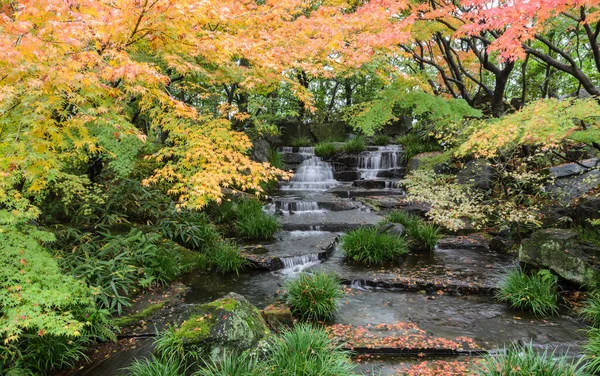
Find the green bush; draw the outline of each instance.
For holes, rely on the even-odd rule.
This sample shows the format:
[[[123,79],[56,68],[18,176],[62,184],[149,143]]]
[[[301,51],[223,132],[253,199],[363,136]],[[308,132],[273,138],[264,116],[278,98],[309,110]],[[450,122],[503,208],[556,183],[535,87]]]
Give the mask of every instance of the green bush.
[[[127,369],[129,376],[184,376],[186,372],[182,372],[180,363],[173,362],[162,360],[155,357],[145,358],[142,360],[135,360]]]
[[[156,227],[157,231],[167,238],[172,240],[185,247],[194,250],[205,252],[221,241],[221,236],[209,219],[206,214],[199,212],[193,212],[184,210],[178,213],[172,213],[159,221]]]
[[[373,137],[372,140],[373,145],[382,146],[388,145],[390,142],[390,138],[388,135],[380,134]]]
[[[313,141],[308,137],[299,137],[294,139],[290,142],[290,146],[295,147],[308,147],[313,145]]]
[[[375,264],[381,264],[394,260],[398,257],[409,252],[405,240],[401,237],[379,232],[376,228],[368,227],[363,227],[343,235],[341,241],[341,247],[346,256],[353,260],[361,262],[368,265]]]
[[[342,297],[343,293],[338,279],[335,275],[320,273],[310,274],[304,273],[300,273],[298,278],[287,281],[285,285],[287,292],[287,303],[291,308],[293,313],[305,320],[324,320],[329,319],[334,315],[338,305],[338,299]]]
[[[328,142],[324,142],[317,144],[315,147],[315,155],[324,158],[329,158],[335,155],[338,151],[338,150],[335,144]]]
[[[440,151],[441,147],[434,141],[433,141],[428,137],[424,137],[416,133],[411,133],[401,136],[396,139],[396,142],[403,146],[404,153],[407,160],[418,154],[427,152]]]
[[[557,303],[558,299],[557,286],[558,278],[547,270],[541,270],[534,274],[530,275],[526,273],[520,268],[515,268],[507,274],[499,286],[499,290],[496,294],[497,299],[509,303],[511,307],[533,312],[536,315],[545,316],[557,313]]]
[[[236,236],[247,239],[258,240],[268,240],[272,239],[274,234],[279,230],[279,224],[277,218],[264,212],[262,208],[262,204],[258,201],[254,200],[243,200],[238,203],[235,210],[236,218],[235,224]]]
[[[218,271],[224,274],[230,272],[234,272],[238,275],[240,271],[244,270],[249,263],[240,253],[239,247],[235,243],[228,241],[224,241],[211,251],[210,258],[217,268]]]
[[[600,292],[594,290],[589,296],[584,305],[581,311],[582,315],[588,320],[591,321],[592,325],[596,327],[600,327]]]
[[[350,360],[349,353],[342,350],[340,346],[334,343],[323,329],[316,328],[308,324],[299,324],[289,331],[284,332],[279,340],[275,340],[272,346],[271,351],[266,361],[266,375],[273,376],[287,375],[292,376],[306,376],[310,375],[327,376],[351,376],[354,367]]]
[[[364,137],[360,136],[358,136],[351,139],[345,143],[343,147],[343,151],[347,153],[359,153],[365,150],[366,149]]]
[[[587,341],[583,347],[584,357],[587,362],[587,368],[591,374],[597,375],[600,371],[600,328],[591,328],[587,330]]]
[[[406,234],[417,247],[426,249],[430,251],[434,249],[439,239],[439,227],[424,221],[417,216],[403,211],[394,211],[389,214],[387,218],[390,222],[402,224],[405,228]]]
[[[232,353],[227,353],[217,360],[211,360],[205,363],[203,367],[192,375],[195,376],[255,376],[265,375],[266,371],[261,363],[259,363],[256,357],[248,355],[247,353],[238,354]]]
[[[578,376],[589,375],[582,366],[582,360],[576,362],[564,356],[558,356],[553,352],[549,352],[547,348],[542,354],[535,349],[529,344],[524,346],[518,345],[513,345],[498,355],[487,355],[477,366],[477,375],[484,376],[523,376],[527,375],[536,376]]]

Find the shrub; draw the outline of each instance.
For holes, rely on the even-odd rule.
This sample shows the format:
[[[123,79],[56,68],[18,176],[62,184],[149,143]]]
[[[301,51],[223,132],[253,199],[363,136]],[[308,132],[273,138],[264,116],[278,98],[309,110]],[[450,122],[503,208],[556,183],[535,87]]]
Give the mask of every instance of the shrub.
[[[588,320],[591,321],[593,326],[600,327],[600,292],[594,290],[589,296],[585,303],[581,312],[584,317]]]
[[[313,141],[308,137],[300,137],[293,139],[290,143],[290,145],[293,147],[308,147],[312,145],[313,143]]]
[[[262,204],[255,200],[243,200],[237,204],[235,211],[236,217],[235,227],[237,236],[243,238],[257,240],[267,240],[272,239],[274,234],[279,228],[279,224],[277,218],[264,212],[262,209]]]
[[[427,137],[423,137],[416,133],[411,133],[404,135],[397,138],[396,141],[403,146],[404,153],[407,160],[418,154],[427,152],[440,151],[441,147],[435,142],[431,140]]]
[[[558,278],[547,270],[541,270],[536,273],[531,275],[527,274],[520,268],[516,268],[507,274],[500,286],[496,296],[501,301],[508,302],[511,307],[533,312],[536,315],[544,316],[556,313],[558,296],[557,289]]]
[[[276,148],[270,147],[268,153],[267,158],[270,164],[274,167],[281,169],[283,168],[283,162],[282,153],[278,152]]]
[[[287,302],[294,314],[306,320],[322,320],[329,319],[334,315],[338,305],[338,300],[343,295],[338,278],[332,274],[316,273],[314,274],[300,273],[298,278],[290,280],[284,285],[287,292]]]
[[[328,142],[324,142],[317,144],[315,147],[315,155],[320,157],[327,158],[334,156],[337,152],[338,151],[336,146],[332,143]]]
[[[388,215],[388,221],[402,224],[405,228],[407,235],[417,247],[426,249],[430,251],[434,249],[439,239],[439,228],[433,224],[424,221],[415,215],[402,211],[394,211]]]
[[[548,349],[541,353],[535,350],[531,344],[523,346],[517,345],[513,345],[506,349],[499,355],[488,355],[478,364],[477,374],[481,376],[519,376],[524,375],[547,376],[580,376],[587,375],[587,372],[583,369],[581,360],[576,362],[564,356],[558,356],[553,352],[548,352]]]
[[[358,136],[351,139],[345,143],[342,150],[348,153],[359,153],[365,150],[366,147],[364,138],[360,136]]]
[[[301,376],[308,375],[331,376],[347,376],[352,375],[353,367],[348,353],[344,351],[330,339],[325,331],[307,324],[299,324],[289,331],[284,332],[279,340],[274,341],[270,355],[266,361],[267,375],[280,375]]]
[[[578,233],[580,238],[582,241],[590,243],[596,246],[600,246],[600,228],[577,227],[576,229]]]
[[[405,240],[401,237],[379,232],[376,228],[364,227],[344,234],[341,240],[341,247],[348,258],[367,264],[380,264],[394,260],[399,256],[406,254],[408,251]]]
[[[184,211],[177,213],[173,213],[165,218],[160,220],[157,225],[157,230],[164,236],[187,248],[200,251],[207,251],[220,241],[221,236],[205,214],[198,212]]]
[[[381,134],[373,137],[372,141],[373,145],[384,146],[389,144],[390,142],[390,137],[387,135]]]
[[[224,241],[215,248],[211,253],[210,257],[219,272],[225,273],[234,272],[237,274],[244,269],[248,264],[248,262],[240,253],[239,247],[235,243],[228,241]]]
[[[181,369],[181,365],[175,362],[162,360],[155,357],[147,358],[141,360],[135,360],[127,369],[129,376],[183,376],[185,373]]]
[[[217,360],[211,360],[205,363],[203,368],[192,375],[195,376],[221,376],[225,375],[230,376],[255,376],[264,375],[266,371],[258,361],[256,357],[248,355],[248,353],[237,354],[231,353],[227,353]]]

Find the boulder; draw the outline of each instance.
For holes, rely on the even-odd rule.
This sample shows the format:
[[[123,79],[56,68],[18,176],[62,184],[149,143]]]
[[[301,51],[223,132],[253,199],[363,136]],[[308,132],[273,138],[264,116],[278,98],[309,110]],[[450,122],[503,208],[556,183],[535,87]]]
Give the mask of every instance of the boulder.
[[[292,313],[289,307],[281,303],[273,303],[265,308],[263,311],[263,315],[268,325],[274,330],[279,331],[289,328],[291,328],[294,324]]]
[[[386,233],[391,235],[400,236],[404,235],[405,233],[405,229],[403,225],[402,224],[394,223],[383,223],[377,226],[377,228],[379,233]]]
[[[331,140],[339,140],[343,141],[346,137],[346,124],[343,122],[330,122],[332,123],[314,124],[310,124],[310,129],[312,133],[316,138],[318,142],[323,142]]]
[[[483,233],[475,233],[470,235],[450,236],[446,236],[439,240],[438,245],[439,249],[461,249],[484,250],[489,250],[490,246],[489,244],[488,235]]]
[[[510,250],[514,245],[514,240],[500,236],[495,236],[490,240],[489,245],[490,250],[498,252],[506,252]]]
[[[252,153],[252,157],[255,161],[262,162],[268,162],[268,159],[271,147],[267,141],[263,139],[259,139],[254,141],[253,142]]]
[[[368,189],[383,189],[388,188],[388,184],[390,184],[393,182],[382,180],[377,180],[364,179],[360,180],[356,180],[353,182],[353,186]]]
[[[428,152],[424,153],[421,153],[414,156],[408,161],[407,172],[411,172],[427,166],[432,162],[428,162],[433,157],[437,157],[442,155],[444,153],[438,152]],[[436,173],[443,173],[448,169],[441,163],[437,163],[432,166]]]
[[[578,240],[578,234],[573,230],[551,228],[538,231],[532,234],[531,238],[524,241],[519,252],[519,261],[523,263],[537,267],[550,269],[566,280],[583,285],[592,286],[600,280],[600,266],[598,263],[600,254],[600,250],[596,248],[581,244]]]
[[[573,199],[578,198],[600,186],[600,161],[594,158],[592,159],[583,160],[576,163],[569,163],[552,167],[548,170],[550,177],[554,179],[553,183],[546,186],[546,190],[558,199],[561,203],[566,204],[570,203]]]
[[[259,310],[244,297],[235,293],[230,293],[225,297],[203,305],[191,307],[187,313],[187,319],[176,329],[174,334],[175,338],[183,343],[189,350],[198,351],[206,357],[217,359],[225,353],[234,351],[239,352],[251,349],[268,339],[272,334]]]
[[[491,187],[493,176],[493,169],[491,163],[482,159],[475,159],[477,160],[472,160],[466,163],[462,170],[458,172],[457,177],[458,182],[462,184],[468,184],[476,188],[484,190],[489,190]]]
[[[589,226],[590,224],[588,220],[600,219],[600,197],[594,197],[590,196],[588,197],[584,197],[580,199],[573,209],[574,221],[578,224],[582,226]]]

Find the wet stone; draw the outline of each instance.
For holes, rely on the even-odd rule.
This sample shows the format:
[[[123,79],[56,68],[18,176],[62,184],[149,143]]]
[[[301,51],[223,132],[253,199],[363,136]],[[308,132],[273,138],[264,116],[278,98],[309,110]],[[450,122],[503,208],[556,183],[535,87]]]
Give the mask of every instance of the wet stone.
[[[263,311],[263,315],[268,325],[276,331],[280,331],[292,327],[294,323],[293,318],[291,311],[289,307],[279,302],[268,305]]]

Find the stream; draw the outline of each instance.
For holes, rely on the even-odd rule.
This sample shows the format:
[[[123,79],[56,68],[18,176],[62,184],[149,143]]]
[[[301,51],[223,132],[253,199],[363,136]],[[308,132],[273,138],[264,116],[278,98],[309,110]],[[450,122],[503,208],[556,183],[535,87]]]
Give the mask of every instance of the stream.
[[[335,240],[345,231],[367,225],[376,225],[384,217],[361,202],[360,197],[403,197],[402,190],[396,188],[399,174],[404,171],[402,151],[399,146],[391,145],[383,147],[374,147],[360,154],[356,169],[357,182],[336,180],[336,166],[314,155],[314,148],[285,148],[280,151],[302,159],[292,180],[282,184],[281,189],[263,209],[278,216],[282,230],[275,235],[274,241],[251,245],[271,257],[280,258],[285,268],[273,271],[249,271],[224,277],[220,274],[196,272],[187,275],[181,280],[189,289],[182,304],[202,304],[222,297],[230,292],[240,293],[261,309],[272,303],[286,279],[293,278],[301,271],[323,271],[337,273],[345,286],[345,294],[333,323],[355,327],[372,327],[383,324],[411,323],[429,336],[451,340],[457,337],[469,337],[481,350],[497,350],[514,341],[552,348],[575,355],[584,340],[583,325],[577,318],[565,315],[541,319],[522,312],[509,309],[507,305],[494,302],[492,290],[505,270],[515,264],[514,256],[472,247],[439,249],[427,254],[411,254],[391,265],[369,267],[345,260]],[[106,356],[69,373],[73,375],[121,375],[134,358],[151,354],[153,338],[123,339]],[[420,362],[420,358],[394,356],[381,359],[360,359],[357,371],[369,374],[393,375],[401,368]],[[154,332],[153,325],[160,329],[176,317],[174,312],[150,323],[146,332]],[[440,361],[463,361],[465,357],[446,357]],[[400,335],[391,331],[380,335]]]

